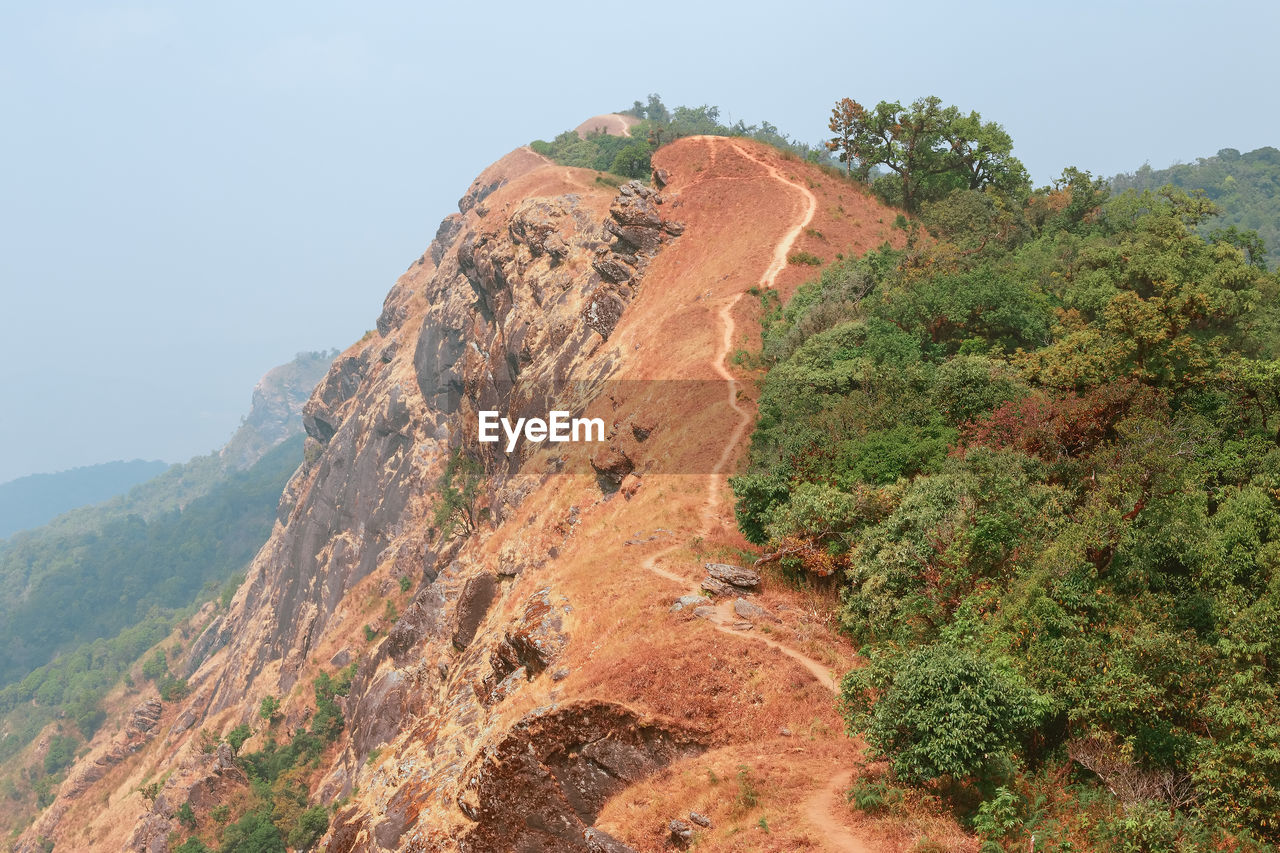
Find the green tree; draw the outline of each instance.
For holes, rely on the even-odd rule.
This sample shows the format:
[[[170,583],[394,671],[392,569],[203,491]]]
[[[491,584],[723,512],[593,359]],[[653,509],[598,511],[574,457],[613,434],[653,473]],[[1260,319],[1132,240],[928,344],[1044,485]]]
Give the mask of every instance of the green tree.
[[[271,722],[279,716],[280,702],[276,696],[267,695],[261,700],[259,708],[259,716],[264,720]]]
[[[947,777],[957,781],[975,779],[982,781],[998,775],[1000,761],[1008,759],[1015,746],[1048,709],[1045,699],[1030,689],[1008,665],[996,665],[972,650],[942,641],[896,657],[873,656],[871,666],[850,672],[842,682],[841,699],[852,731],[862,731],[876,752],[889,758],[896,776],[908,782],[925,782]]]
[[[833,111],[829,127],[835,135],[827,144],[830,150],[839,152],[839,159],[866,180],[875,166],[884,166],[894,174],[875,181],[875,190],[886,200],[915,213],[925,201],[938,200],[957,189],[980,190],[989,186],[1007,194],[1025,193],[1030,183],[1022,163],[1012,156],[1012,139],[997,122],[983,122],[979,113],[962,114],[956,106],[944,106],[939,98],[929,95],[905,107],[901,103],[881,101],[870,111],[851,99],[843,98]]]
[[[51,775],[58,772],[67,767],[74,761],[76,749],[78,744],[74,738],[64,735],[54,735],[51,739],[43,760],[43,766],[45,773]]]
[[[248,725],[242,723],[231,730],[227,737],[227,741],[232,750],[233,754],[238,754],[240,749],[244,743],[250,738],[252,733]]]
[[[835,135],[825,144],[829,151],[837,152],[839,161],[846,164],[846,172],[851,176],[855,162],[858,158],[857,152],[858,136],[864,132],[866,121],[866,111],[859,103],[846,97],[840,100],[833,109],[829,124],[829,130]]]
[[[483,469],[480,463],[470,458],[460,449],[454,449],[443,473],[437,482],[438,496],[433,512],[433,523],[449,537],[460,532],[469,534],[475,530],[479,517],[477,505],[483,476]]]

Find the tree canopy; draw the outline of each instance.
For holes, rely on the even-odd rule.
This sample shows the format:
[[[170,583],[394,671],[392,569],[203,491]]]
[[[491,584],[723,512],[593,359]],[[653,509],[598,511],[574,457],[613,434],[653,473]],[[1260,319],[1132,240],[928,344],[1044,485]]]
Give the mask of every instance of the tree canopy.
[[[876,178],[872,186],[884,201],[914,213],[926,202],[940,200],[956,189],[981,190],[989,186],[1005,194],[1025,193],[1030,183],[1023,164],[1012,155],[1012,139],[996,122],[984,122],[978,112],[964,113],[956,106],[944,106],[939,98],[928,95],[905,107],[899,102],[882,101],[869,110],[850,98],[843,98],[833,107],[828,129],[834,134],[826,144],[851,173],[869,181],[874,168],[882,166],[892,173]]]
[[[842,101],[832,117],[832,146],[857,176],[886,165],[876,191],[911,208],[932,238],[833,262],[783,306],[765,294],[761,360],[766,369],[748,467],[732,481],[740,530],[764,549],[760,560],[796,582],[834,585],[840,591],[842,626],[871,661],[843,683],[842,706],[849,722],[890,765],[892,779],[949,795],[1003,849],[1024,849],[1033,832],[1040,850],[1267,849],[1280,840],[1280,703],[1280,459],[1280,279],[1256,262],[1261,242],[1255,233],[1206,230],[1221,210],[1210,197],[1173,186],[1112,194],[1106,182],[1072,168],[1051,185],[1030,192],[1000,126],[925,98],[909,106]]]

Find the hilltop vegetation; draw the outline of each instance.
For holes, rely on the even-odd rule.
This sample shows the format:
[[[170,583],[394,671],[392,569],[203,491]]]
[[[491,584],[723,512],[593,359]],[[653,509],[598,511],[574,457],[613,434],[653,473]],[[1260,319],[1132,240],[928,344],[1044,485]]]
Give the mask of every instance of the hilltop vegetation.
[[[602,131],[589,132],[584,139],[571,129],[561,133],[550,142],[535,140],[530,147],[535,151],[563,165],[607,172],[629,178],[648,179],[651,170],[650,157],[662,145],[686,136],[701,135],[748,137],[790,151],[815,162],[827,162],[829,157],[825,149],[800,143],[779,132],[778,128],[766,121],[751,126],[740,120],[732,125],[721,123],[719,107],[706,105],[668,109],[657,94],[650,94],[646,102],[635,101],[631,108],[620,113],[640,120],[629,129],[630,136],[625,137],[608,135]]]
[[[1265,147],[1243,154],[1234,148],[1222,149],[1213,157],[1200,158],[1193,164],[1178,164],[1162,170],[1154,170],[1147,164],[1133,173],[1117,175],[1110,181],[1116,190],[1154,190],[1166,185],[1172,185],[1187,191],[1200,190],[1219,207],[1219,213],[1201,224],[1199,231],[1205,238],[1222,229],[1256,232],[1262,242],[1255,247],[1259,257],[1265,257],[1270,269],[1280,268],[1280,151],[1273,147]]]
[[[1255,262],[1256,234],[1201,230],[1220,210],[1212,201],[1174,187],[1112,194],[1107,182],[1070,168],[1051,186],[1032,191],[1022,180],[950,185],[916,200],[908,245],[833,263],[783,307],[766,292],[761,362],[766,368],[748,469],[733,480],[740,528],[790,578],[839,588],[842,624],[871,662],[842,682],[842,707],[850,726],[889,762],[889,775],[854,793],[870,809],[887,801],[894,786],[942,799],[986,839],[989,849],[1025,850],[1032,833],[1038,850],[1259,850],[1280,840],[1280,672],[1280,310],[1280,281]]]

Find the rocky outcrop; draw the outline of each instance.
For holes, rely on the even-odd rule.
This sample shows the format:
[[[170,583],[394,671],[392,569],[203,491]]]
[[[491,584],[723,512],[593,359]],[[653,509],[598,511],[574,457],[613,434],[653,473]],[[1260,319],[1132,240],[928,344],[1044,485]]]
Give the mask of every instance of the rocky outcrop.
[[[645,778],[675,760],[698,753],[704,748],[696,737],[670,724],[640,717],[620,706],[596,702],[535,712],[512,727],[506,737],[488,749],[466,773],[467,786],[458,806],[476,826],[458,844],[463,853],[486,853],[498,850],[519,850],[531,853],[560,853],[590,850],[585,833],[610,795],[625,786]]]
[[[615,328],[627,303],[633,298],[634,290],[650,259],[660,248],[663,241],[684,231],[679,223],[664,221],[656,207],[663,202],[661,196],[638,181],[631,181],[621,187],[604,223],[604,231],[614,238],[612,245],[597,247],[593,267],[604,283],[593,292],[588,300],[585,316],[589,326],[607,339]]]
[[[114,766],[142,748],[156,734],[162,710],[161,700],[152,698],[141,703],[133,709],[123,730],[115,736],[101,752],[93,756],[91,760],[78,763],[61,788],[60,795],[68,799],[79,798],[88,787],[101,778]]]
[[[235,763],[232,751],[226,743],[221,743],[210,752],[190,750],[165,777],[148,809],[134,827],[124,849],[141,853],[169,853],[171,833],[181,826],[176,814],[183,804],[190,804],[194,811],[205,815],[214,806],[228,801],[232,793],[245,788],[249,781]]]
[[[250,411],[236,432],[218,454],[224,464],[235,470],[244,470],[250,467],[271,449],[300,432],[302,425],[299,415],[319,381],[325,376],[331,362],[338,352],[334,351],[299,353],[292,362],[269,370],[254,388]]]
[[[336,432],[341,422],[339,414],[341,405],[354,396],[366,374],[369,360],[367,353],[363,352],[358,355],[344,357],[336,360],[303,408],[303,425],[307,434],[322,443],[327,443]]]
[[[469,578],[457,605],[457,625],[452,638],[453,646],[460,651],[465,649],[470,643],[496,597],[498,586],[498,578],[494,575],[486,573]]]
[[[739,589],[753,590],[760,585],[760,574],[755,570],[728,564],[710,562],[705,564],[708,577]]]
[[[550,588],[543,588],[528,601],[513,624],[507,628],[502,639],[490,654],[490,671],[475,687],[477,696],[487,705],[497,704],[518,689],[522,682],[531,680],[551,666],[558,658],[569,639],[562,630],[562,613],[572,610],[567,603],[554,603]]]

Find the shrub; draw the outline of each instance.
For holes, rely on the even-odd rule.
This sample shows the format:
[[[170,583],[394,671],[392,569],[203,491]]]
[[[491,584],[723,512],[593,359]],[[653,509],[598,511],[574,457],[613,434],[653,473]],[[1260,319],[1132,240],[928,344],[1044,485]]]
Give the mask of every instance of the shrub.
[[[887,811],[894,811],[902,804],[905,792],[900,788],[892,786],[885,780],[875,780],[859,779],[849,792],[849,800],[858,809],[871,814]]]
[[[174,853],[213,853],[212,849],[210,848],[197,838],[193,836],[188,838],[185,842],[174,849]]]
[[[329,817],[325,806],[315,806],[305,811],[300,815],[296,824],[290,831],[287,839],[289,846],[299,850],[308,850],[327,831],[329,824]]]
[[[973,826],[976,832],[988,839],[1004,838],[1010,831],[1022,825],[1020,814],[1020,804],[1016,795],[1005,786],[1001,786],[995,791],[995,796],[983,802],[979,807],[973,819]]]
[[[270,695],[262,698],[259,709],[259,715],[263,720],[272,721],[279,715],[280,703],[278,698]]]
[[[269,813],[249,812],[238,821],[226,827],[223,834],[219,853],[286,853],[286,846],[277,829],[271,822]]]
[[[77,744],[76,740],[70,736],[56,735],[51,738],[49,746],[43,759],[43,766],[45,773],[51,775],[65,769],[74,761]]]
[[[233,754],[237,754],[243,744],[251,735],[250,727],[246,724],[240,724],[231,731],[227,736],[227,741],[232,750]]]
[[[740,764],[736,776],[738,789],[734,802],[734,811],[739,814],[748,812],[759,805],[759,791],[751,775],[750,767]]]
[[[803,250],[795,250],[788,257],[788,263],[794,265],[820,266],[823,262],[817,255]]]
[[[925,782],[947,777],[958,781],[990,778],[1024,733],[1030,730],[1047,710],[1045,700],[1027,686],[1012,669],[995,664],[971,650],[943,641],[891,658],[874,654],[871,666],[848,673],[842,685],[841,701],[851,729],[862,729],[874,750],[890,759],[896,777],[909,782]]]

